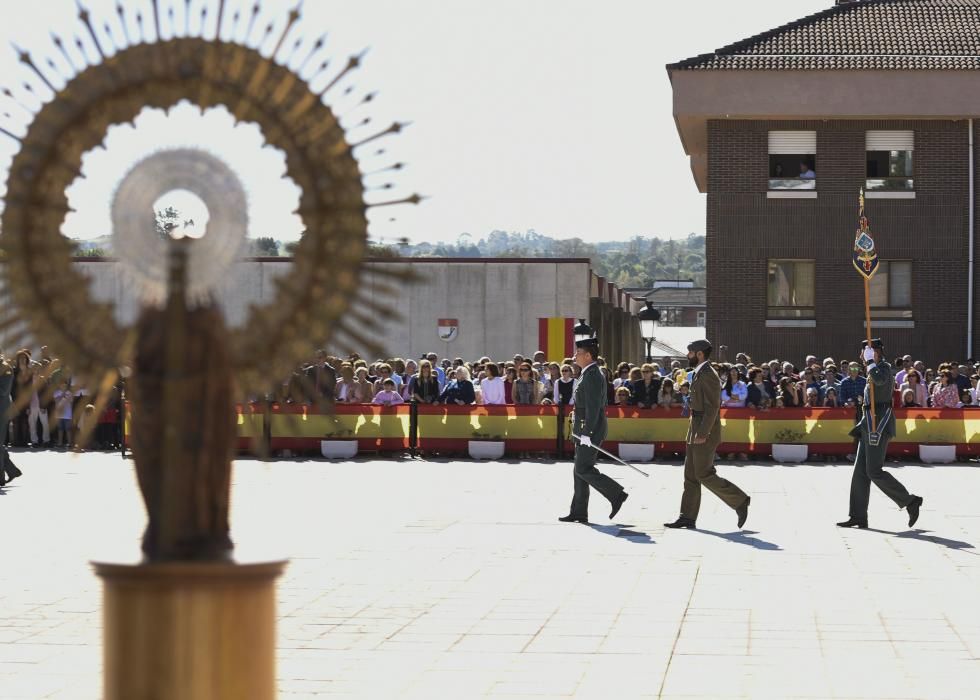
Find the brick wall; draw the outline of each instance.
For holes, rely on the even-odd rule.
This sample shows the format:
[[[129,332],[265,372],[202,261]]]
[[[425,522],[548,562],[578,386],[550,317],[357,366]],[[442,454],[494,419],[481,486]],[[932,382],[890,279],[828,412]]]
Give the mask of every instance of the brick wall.
[[[707,335],[716,345],[727,344],[731,354],[743,350],[758,360],[776,357],[798,363],[809,353],[838,358],[855,356],[864,333],[863,285],[850,260],[857,219],[858,192],[865,182],[865,131],[871,129],[915,129],[914,171],[916,198],[909,200],[868,199],[866,207],[881,259],[912,260],[912,308],[915,328],[874,328],[874,335],[884,339],[889,357],[907,352],[933,366],[945,358],[963,358],[966,351],[968,224],[968,138],[967,121],[743,121],[712,120],[708,125],[707,276]],[[769,129],[801,129],[817,131],[817,199],[767,199]],[[800,258],[815,260],[815,328],[767,328],[767,259]]]

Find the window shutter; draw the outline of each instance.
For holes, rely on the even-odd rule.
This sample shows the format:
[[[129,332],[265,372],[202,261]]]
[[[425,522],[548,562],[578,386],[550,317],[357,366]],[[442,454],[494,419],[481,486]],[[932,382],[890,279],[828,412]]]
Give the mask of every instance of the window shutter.
[[[910,130],[870,130],[866,132],[866,151],[910,151],[914,150],[914,131]]]
[[[769,154],[778,155],[793,155],[816,154],[816,131],[769,131]]]
[[[907,261],[891,262],[889,267],[891,272],[889,305],[892,307],[903,308],[911,306],[911,262]]]

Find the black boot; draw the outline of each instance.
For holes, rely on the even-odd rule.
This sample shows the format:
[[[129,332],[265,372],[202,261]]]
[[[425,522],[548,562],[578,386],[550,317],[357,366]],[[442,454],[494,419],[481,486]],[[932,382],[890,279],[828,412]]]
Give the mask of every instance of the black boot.
[[[628,497],[628,493],[623,492],[620,498],[612,502],[612,509],[609,518],[613,519],[619,511],[624,503]]]
[[[691,529],[695,529],[696,525],[695,521],[682,516],[672,523],[663,523],[666,528],[678,529],[682,528]]]
[[[913,527],[919,517],[920,512],[920,508],[924,500],[922,497],[914,496],[912,501],[905,507],[909,515],[909,528]]]
[[[864,520],[857,519],[851,516],[848,520],[836,523],[838,527],[848,528],[855,527],[861,529],[868,529],[868,522],[866,519]]]
[[[751,501],[750,497],[747,497],[743,504],[736,509],[737,517],[738,515],[737,526],[740,530],[744,525],[747,519],[749,506]]]
[[[588,522],[587,516],[577,516],[570,514],[561,518],[557,519],[561,522],[575,522],[580,523],[587,524]]]

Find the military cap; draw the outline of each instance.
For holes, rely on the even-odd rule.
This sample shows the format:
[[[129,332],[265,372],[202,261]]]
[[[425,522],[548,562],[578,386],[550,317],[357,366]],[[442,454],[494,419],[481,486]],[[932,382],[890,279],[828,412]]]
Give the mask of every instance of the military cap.
[[[873,338],[871,341],[871,348],[879,350],[883,350],[884,346],[882,340],[879,338]],[[866,348],[868,346],[868,342],[866,339],[862,341],[862,348]]]
[[[588,349],[597,352],[599,347],[597,338],[593,337],[589,337],[576,341],[575,344],[576,348]]]
[[[699,339],[688,344],[687,349],[690,352],[707,351],[712,349],[712,345],[708,340],[704,339]]]

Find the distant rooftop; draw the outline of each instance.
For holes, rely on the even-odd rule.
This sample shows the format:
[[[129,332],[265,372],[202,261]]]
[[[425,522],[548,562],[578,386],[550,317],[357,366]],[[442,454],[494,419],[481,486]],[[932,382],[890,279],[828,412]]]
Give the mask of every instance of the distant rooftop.
[[[669,65],[667,69],[707,70],[980,70],[980,0],[856,0],[837,5],[782,26],[704,54]]]
[[[706,289],[702,287],[698,288],[688,287],[663,287],[652,290],[646,297],[655,307],[704,307],[706,303]]]

